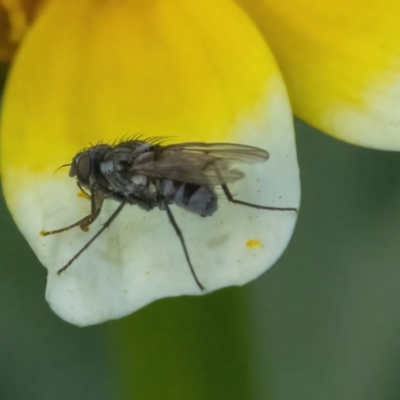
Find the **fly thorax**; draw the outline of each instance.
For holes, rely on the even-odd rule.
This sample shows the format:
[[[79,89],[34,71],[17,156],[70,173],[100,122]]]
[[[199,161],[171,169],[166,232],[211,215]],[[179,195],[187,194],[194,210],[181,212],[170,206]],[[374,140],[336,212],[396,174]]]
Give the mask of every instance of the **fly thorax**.
[[[114,171],[115,170],[113,161],[106,161],[100,163],[100,170],[103,175],[107,175],[113,173]]]
[[[138,194],[142,193],[147,190],[147,186],[148,182],[147,177],[142,175],[134,175],[130,177],[130,182],[128,185],[132,194]]]
[[[152,183],[151,182],[148,186],[147,191],[147,196],[150,198],[155,199],[157,196],[158,192],[156,186]]]
[[[148,151],[151,147],[152,146],[148,143],[143,141],[135,141],[131,142],[131,152],[134,154],[135,158],[139,157],[144,153]]]
[[[134,163],[136,165],[141,164],[145,164],[150,163],[154,161],[154,152],[150,151],[146,151],[139,155],[135,158]]]
[[[137,188],[143,187],[143,188],[147,186],[147,179],[145,176],[141,175],[134,175],[131,177],[131,181],[135,186],[139,187]]]
[[[173,199],[179,187],[174,181],[166,179],[165,179],[161,181],[160,188],[160,192],[163,196],[169,200]]]
[[[152,183],[150,183],[148,187],[148,189],[149,193],[154,194],[156,194],[157,193],[157,189],[155,185]]]

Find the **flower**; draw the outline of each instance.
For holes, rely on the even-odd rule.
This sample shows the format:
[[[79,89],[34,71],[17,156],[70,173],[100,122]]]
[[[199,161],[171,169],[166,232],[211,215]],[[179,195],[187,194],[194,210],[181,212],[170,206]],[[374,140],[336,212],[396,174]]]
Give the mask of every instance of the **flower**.
[[[196,273],[207,290],[201,291],[191,276],[183,250],[164,211],[155,209],[147,213],[138,207],[127,206],[106,231],[91,244],[60,277],[56,272],[72,258],[101,227],[117,207],[117,202],[106,199],[100,214],[88,233],[77,228],[47,237],[40,236],[38,232],[66,227],[89,213],[90,203],[76,192],[73,180],[62,171],[54,172],[60,165],[69,163],[76,154],[91,143],[116,141],[126,135],[171,137],[176,142],[230,142],[256,146],[270,152],[270,161],[246,168],[246,178],[232,184],[231,191],[241,200],[274,207],[299,207],[300,187],[291,112],[286,91],[287,87],[295,113],[317,127],[348,141],[384,148],[396,148],[395,115],[386,105],[395,91],[384,68],[394,64],[394,39],[388,39],[384,61],[379,51],[372,52],[378,40],[366,43],[363,52],[349,64],[347,60],[365,39],[362,24],[346,29],[353,34],[347,50],[343,45],[345,36],[332,29],[363,6],[356,2],[348,9],[344,2],[332,11],[327,3],[255,1],[79,0],[49,0],[43,4],[21,45],[11,70],[3,105],[1,156],[3,188],[8,206],[17,224],[48,272],[47,300],[56,313],[69,322],[79,325],[88,325],[123,316],[159,298],[187,294],[203,294],[228,285],[241,285],[255,278],[271,266],[284,250],[292,234],[297,216],[295,212],[258,210],[228,203],[220,192],[219,211],[205,219],[173,206],[173,213],[183,233]],[[383,12],[359,14],[370,20],[383,18]],[[395,23],[378,33],[397,33]],[[372,56],[374,61],[367,69],[362,60]],[[388,2],[394,12],[398,12],[395,2]],[[323,25],[324,17],[331,17],[330,24]]]

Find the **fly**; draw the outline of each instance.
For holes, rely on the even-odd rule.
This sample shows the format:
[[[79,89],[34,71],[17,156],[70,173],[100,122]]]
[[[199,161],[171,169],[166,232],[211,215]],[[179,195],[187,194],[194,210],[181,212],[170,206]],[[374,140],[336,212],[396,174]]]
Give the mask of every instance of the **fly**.
[[[185,257],[195,282],[200,289],[205,290],[194,270],[183,235],[174,217],[170,205],[175,205],[202,217],[209,217],[218,210],[218,198],[215,188],[219,185],[229,202],[259,209],[278,211],[290,211],[297,212],[297,208],[287,207],[287,208],[264,206],[234,199],[227,185],[244,177],[244,173],[234,168],[232,164],[241,163],[253,164],[266,161],[269,157],[268,152],[259,148],[240,144],[191,142],[167,145],[161,145],[159,139],[137,140],[125,140],[115,145],[101,144],[95,145],[78,152],[70,164],[69,177],[76,177],[78,187],[90,197],[91,205],[90,214],[70,225],[60,229],[40,232],[44,236],[60,233],[79,226],[83,231],[88,231],[90,226],[100,214],[104,200],[111,199],[121,203],[100,229],[58,272],[58,276],[64,271],[107,229],[126,205],[135,205],[147,211],[157,208],[165,211],[181,243]]]

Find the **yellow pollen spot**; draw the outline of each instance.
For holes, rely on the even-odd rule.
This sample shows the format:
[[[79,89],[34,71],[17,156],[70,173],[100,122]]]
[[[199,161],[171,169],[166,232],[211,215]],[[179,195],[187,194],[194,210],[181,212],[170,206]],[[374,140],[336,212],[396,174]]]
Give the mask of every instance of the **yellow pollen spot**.
[[[249,239],[246,243],[246,247],[250,249],[254,249],[256,248],[260,249],[264,247],[262,243],[259,240],[255,239]]]
[[[89,200],[90,200],[90,196],[84,192],[83,191],[79,191],[77,194],[78,197],[83,198]]]

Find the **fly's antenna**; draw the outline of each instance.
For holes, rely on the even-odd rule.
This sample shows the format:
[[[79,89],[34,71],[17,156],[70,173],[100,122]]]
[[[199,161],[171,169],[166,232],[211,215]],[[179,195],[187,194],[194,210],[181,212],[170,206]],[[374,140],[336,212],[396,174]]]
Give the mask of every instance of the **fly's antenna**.
[[[62,165],[55,170],[53,174],[53,176],[62,168],[66,167],[71,166],[71,163],[67,164]]]

